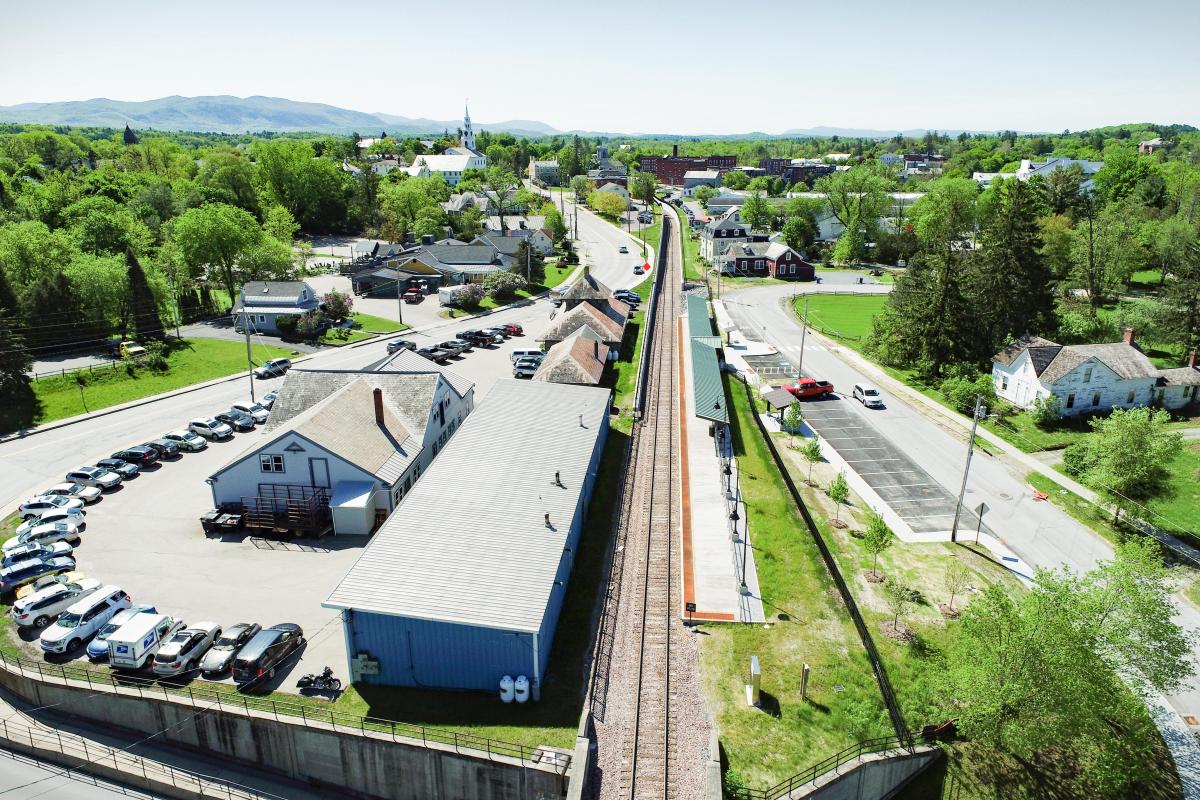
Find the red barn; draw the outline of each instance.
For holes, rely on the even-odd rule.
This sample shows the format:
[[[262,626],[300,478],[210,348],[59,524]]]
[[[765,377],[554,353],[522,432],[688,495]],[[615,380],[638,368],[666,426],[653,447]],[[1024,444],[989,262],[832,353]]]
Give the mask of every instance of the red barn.
[[[724,255],[725,260],[723,270],[727,274],[777,278],[785,280],[810,281],[815,280],[815,267],[803,259],[795,250],[780,242],[748,242],[732,244]]]

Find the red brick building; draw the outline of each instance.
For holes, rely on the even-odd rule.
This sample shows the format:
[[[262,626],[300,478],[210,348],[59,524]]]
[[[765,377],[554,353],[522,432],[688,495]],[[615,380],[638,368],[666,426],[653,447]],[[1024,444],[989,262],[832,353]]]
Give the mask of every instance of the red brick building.
[[[682,186],[685,172],[704,170],[715,170],[722,174],[737,167],[736,156],[715,155],[704,157],[682,157],[674,156],[643,156],[640,160],[641,171],[656,175],[657,182],[667,185]]]

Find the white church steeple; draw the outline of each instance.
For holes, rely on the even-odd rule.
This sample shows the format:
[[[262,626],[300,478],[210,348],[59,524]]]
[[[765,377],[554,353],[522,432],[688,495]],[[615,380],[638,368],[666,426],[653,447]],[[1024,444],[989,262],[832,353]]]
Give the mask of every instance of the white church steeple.
[[[466,104],[464,106],[464,116],[461,145],[465,148],[471,151],[475,151],[476,147],[476,143],[469,114],[469,110]]]

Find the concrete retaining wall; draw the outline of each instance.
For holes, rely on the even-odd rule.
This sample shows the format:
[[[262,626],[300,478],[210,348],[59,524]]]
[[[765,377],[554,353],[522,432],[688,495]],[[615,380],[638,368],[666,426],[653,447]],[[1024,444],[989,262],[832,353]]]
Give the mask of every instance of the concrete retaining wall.
[[[392,737],[338,730],[263,716],[207,707],[176,698],[156,699],[41,681],[0,668],[0,684],[35,706],[53,706],[54,711],[144,734],[159,734],[159,740],[235,759],[316,786],[338,787],[340,795],[391,800],[556,800],[565,796],[566,778],[552,770],[502,757],[487,759],[457,753],[450,746],[392,741]]]
[[[940,750],[930,747],[917,747],[914,753],[894,751],[865,755],[841,767],[835,776],[825,775],[812,785],[793,791],[788,800],[885,800],[894,796],[905,786],[937,761],[942,755]]]

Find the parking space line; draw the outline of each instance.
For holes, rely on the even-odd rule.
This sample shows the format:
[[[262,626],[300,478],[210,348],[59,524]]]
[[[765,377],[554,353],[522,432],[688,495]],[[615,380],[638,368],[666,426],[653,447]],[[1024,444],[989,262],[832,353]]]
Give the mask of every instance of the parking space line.
[[[931,486],[934,484],[922,483],[915,483],[913,484],[896,484],[884,487],[877,487],[877,491],[888,489],[897,489],[906,488],[904,489],[919,487]],[[888,473],[865,473],[867,474],[890,474]],[[861,476],[864,473],[860,473]]]
[[[861,463],[877,463],[883,461],[906,461],[902,458],[876,458],[874,459],[866,459],[854,460],[846,459],[846,463],[850,464]]]

